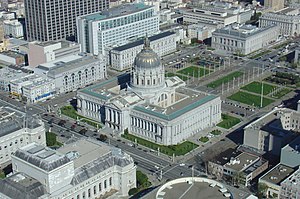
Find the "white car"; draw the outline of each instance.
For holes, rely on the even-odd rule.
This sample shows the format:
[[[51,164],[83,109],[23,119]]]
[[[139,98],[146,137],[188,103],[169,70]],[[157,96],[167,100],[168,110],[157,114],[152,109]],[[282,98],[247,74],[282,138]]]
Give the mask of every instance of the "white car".
[[[183,163],[179,164],[179,166],[186,166],[184,165],[186,164]]]

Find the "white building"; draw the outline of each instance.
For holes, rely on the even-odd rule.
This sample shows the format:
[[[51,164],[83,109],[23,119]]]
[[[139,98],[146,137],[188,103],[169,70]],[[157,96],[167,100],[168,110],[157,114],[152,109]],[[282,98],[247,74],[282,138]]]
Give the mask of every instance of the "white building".
[[[159,57],[150,47],[150,42],[146,38],[143,50],[137,54],[135,60],[131,75],[127,74],[103,82],[81,90],[77,92],[77,110],[82,115],[105,123],[105,126],[117,132],[121,133],[126,129],[132,134],[162,145],[174,145],[179,143],[198,132],[205,129],[216,125],[221,119],[221,101],[219,97],[193,90],[185,87],[185,82],[177,77],[165,78],[165,71],[160,61]]]
[[[53,61],[56,59],[66,56],[80,53],[80,45],[74,42],[67,41],[63,40],[64,41],[59,41],[39,42],[30,42],[28,45],[28,58],[29,66],[34,67],[38,66],[37,65]]]
[[[226,11],[217,9],[200,8],[196,8],[190,9],[183,8],[178,11],[183,14],[183,23],[187,24],[191,24],[208,23],[221,24],[222,26],[226,26],[234,23],[238,23],[238,14],[231,14]],[[250,16],[251,18],[251,13]]]
[[[100,198],[104,196],[113,198],[124,197],[128,196],[128,191],[132,188],[136,187],[136,168],[132,158],[121,150],[91,139],[82,139],[66,145],[56,150],[45,147],[35,143],[32,143],[21,148],[12,156],[12,162],[14,174],[4,180],[0,181],[1,186],[0,191],[0,198],[9,199],[33,198],[40,199],[55,199],[64,198],[83,199],[88,198],[93,199]],[[24,192],[19,187],[26,188]],[[16,183],[9,183],[14,181]]]
[[[248,25],[244,25],[242,26],[230,26],[219,29],[212,33],[212,47],[219,51],[229,53],[234,53],[246,55],[267,46],[272,42],[276,41],[279,35],[279,27],[275,25],[263,28],[257,28],[256,26]]]
[[[17,20],[7,20],[3,22],[4,34],[6,36],[10,36],[16,38],[22,38],[24,36],[23,29],[23,25]]]
[[[88,15],[81,16],[77,18],[77,35],[78,41],[81,45],[81,49],[83,52],[87,52],[91,53],[95,55],[101,54],[105,55],[105,47],[128,43],[131,40],[135,40],[138,38],[143,37],[147,34],[151,36],[152,35],[158,33],[159,29],[159,18],[155,11],[153,6],[148,6],[142,3],[135,3],[133,4],[126,4],[116,7],[112,8],[108,10]]]
[[[77,90],[78,88],[82,88],[97,81],[101,80],[105,78],[107,73],[106,68],[105,61],[96,57],[82,54],[83,55],[72,55],[64,57],[48,63],[41,64],[33,70],[38,74],[43,74],[47,76],[49,80],[54,82],[55,86],[56,93],[63,93]]]
[[[298,164],[298,169],[291,175],[286,178],[286,179],[281,182],[281,187],[280,194],[279,198],[282,199],[296,199],[300,198],[300,169]]]
[[[204,40],[212,37],[212,31],[213,33],[216,29],[215,27],[211,26],[207,26],[200,24],[190,24],[192,25],[188,25],[187,32],[187,34],[188,38],[192,39],[193,38],[198,38],[196,39],[202,41]]]
[[[8,67],[5,67],[0,69],[0,90],[9,92],[11,89],[10,85],[11,81],[20,79],[20,78],[29,76],[30,74],[25,73],[20,70],[16,70],[12,68]]]
[[[31,75],[10,81],[10,90],[13,95],[19,95],[26,98],[28,102],[33,103],[51,98],[55,95],[55,85],[53,81],[48,79],[45,75],[41,76],[42,75]]]
[[[286,9],[276,12],[272,12],[266,13],[261,16],[259,20],[259,26],[262,27],[267,27],[271,25],[275,24],[280,27],[279,31],[281,35],[293,36],[298,35],[300,34],[300,14],[299,9],[286,8]]]
[[[111,65],[112,68],[120,71],[128,69],[132,67],[133,65],[134,60],[137,54],[142,50],[143,46],[143,40],[140,40],[114,48],[110,51],[110,55]],[[159,57],[161,57],[174,52],[176,51],[177,43],[178,40],[175,32],[168,31],[149,37],[149,39],[151,42],[151,48],[157,53]]]
[[[1,107],[0,110],[1,115],[0,120],[0,163],[1,167],[7,165],[11,160],[11,155],[15,152],[20,148],[32,142],[38,143],[44,146],[46,145],[45,130],[44,123],[39,120],[25,115],[17,111],[7,107]]]

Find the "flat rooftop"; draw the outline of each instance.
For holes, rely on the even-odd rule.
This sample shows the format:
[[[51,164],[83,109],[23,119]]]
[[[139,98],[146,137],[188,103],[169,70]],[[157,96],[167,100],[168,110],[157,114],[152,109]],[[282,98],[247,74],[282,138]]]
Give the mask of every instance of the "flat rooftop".
[[[15,152],[15,156],[40,168],[47,172],[49,172],[61,166],[66,164],[71,161],[66,155],[47,147],[45,147],[36,143],[32,143],[22,147]]]
[[[82,16],[79,18],[85,19],[91,21],[98,21],[110,18],[127,15],[143,10],[150,8],[151,6],[146,5],[142,3],[132,3],[128,4],[125,4],[115,7],[109,9],[105,11],[95,13]]]
[[[210,187],[210,184],[203,182],[204,183],[198,182],[197,182],[193,184],[189,184],[187,182],[175,184],[168,188],[164,189],[165,195],[159,198],[168,199],[176,199],[174,198],[187,199],[201,198],[210,199],[224,199],[227,198],[223,196],[223,194],[218,190],[221,189],[217,186],[213,187]]]
[[[279,164],[271,170],[262,177],[261,176],[261,180],[263,180],[270,183],[278,185],[280,185],[281,182],[296,171],[296,169],[287,166],[285,165]]]
[[[108,154],[110,154],[112,148],[108,146],[99,142],[92,142],[85,139],[82,139],[76,142],[77,143],[65,145],[57,150],[60,153],[65,154],[69,154],[73,152],[77,152],[78,153],[78,157],[74,159],[73,160],[75,169],[83,166],[84,165]]]
[[[0,54],[15,58],[24,57],[24,55],[20,53],[12,51],[4,51],[0,53]]]
[[[259,159],[259,157],[251,154],[245,153],[241,153],[241,154],[234,158],[234,160],[230,160],[225,166],[228,168],[232,169],[236,171],[241,171],[248,167],[250,165],[255,161]]]
[[[117,51],[123,51],[137,46],[142,45],[144,44],[144,40],[142,39],[140,39],[140,40],[117,47],[112,49],[112,50]],[[170,36],[171,35],[176,35],[176,33],[175,32],[167,31],[165,32],[163,32],[156,35],[154,35],[150,37],[149,38],[150,42],[166,37]]]
[[[234,158],[241,154],[242,152],[236,150],[238,149],[234,149],[230,148],[222,152],[218,155],[212,160],[210,161],[220,165],[224,165],[228,162],[229,162],[231,158]]]
[[[22,78],[23,76],[28,75],[20,70],[16,70],[9,67],[5,67],[0,69],[0,77],[2,81],[9,81]]]
[[[63,57],[51,62],[46,63],[38,65],[37,67],[38,69],[48,71],[48,74],[51,75],[58,75],[76,68],[81,67],[85,65],[99,61],[100,60],[93,56],[92,56],[70,55],[69,56]]]
[[[268,30],[274,27],[275,26],[269,26],[264,28],[260,28],[252,25],[245,25],[241,26],[233,25],[231,26],[227,26],[221,29],[217,29],[214,33],[215,34],[219,33],[220,34],[225,34],[235,36],[242,38],[246,38],[260,33]]]

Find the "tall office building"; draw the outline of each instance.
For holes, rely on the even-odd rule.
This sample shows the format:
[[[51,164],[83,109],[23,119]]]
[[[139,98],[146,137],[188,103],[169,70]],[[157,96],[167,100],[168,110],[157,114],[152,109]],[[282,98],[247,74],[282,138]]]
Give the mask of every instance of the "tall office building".
[[[25,9],[27,37],[29,41],[39,40],[37,41],[45,41],[58,40],[70,37],[75,36],[76,32],[76,17],[83,15],[100,11],[109,8],[109,0],[74,0],[70,1],[58,0],[25,0]]]
[[[91,14],[83,16],[77,18],[78,29],[77,38],[81,46],[82,51],[91,53],[95,55],[101,54],[105,55],[106,47],[111,47],[128,43],[133,40],[143,37],[148,33],[150,36],[157,33],[159,30],[159,18],[155,10],[154,6],[149,6],[142,3],[136,3],[132,4],[126,4],[116,7],[110,9],[106,11]]]
[[[264,6],[270,8],[271,8],[275,11],[280,10],[284,8],[284,0],[264,0]]]

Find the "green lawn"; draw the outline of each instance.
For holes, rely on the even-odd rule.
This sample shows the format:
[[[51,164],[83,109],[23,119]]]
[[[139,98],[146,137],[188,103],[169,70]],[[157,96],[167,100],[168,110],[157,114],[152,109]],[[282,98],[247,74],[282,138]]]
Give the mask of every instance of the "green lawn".
[[[200,137],[199,140],[200,141],[203,143],[205,143],[209,141],[209,138],[205,136],[206,137]]]
[[[281,90],[274,94],[273,95],[272,97],[279,99],[280,98],[292,91],[293,90],[285,88]]]
[[[224,84],[229,82],[233,80],[233,79],[241,76],[245,73],[237,71],[232,73],[231,73],[219,79],[216,79],[218,80],[212,82],[207,85],[208,87],[215,88],[223,84],[221,83],[225,83]]]
[[[221,134],[223,133],[219,130],[213,130],[213,131],[209,133],[216,136]]]
[[[279,49],[287,45],[289,42],[285,42],[281,44],[279,44],[273,47],[275,49]]]
[[[65,106],[61,108],[61,112],[62,114],[74,119],[77,119],[77,117],[83,122],[87,124],[92,126],[97,127],[98,124],[98,128],[101,128],[101,124],[98,122],[88,118],[82,116],[78,114],[76,110],[75,110],[73,106]]]
[[[172,73],[169,72],[165,74],[166,77],[170,77],[177,76],[184,81],[188,80],[188,77],[184,76],[184,75]]]
[[[255,55],[250,57],[250,59],[255,59],[269,53],[273,51],[269,50],[266,50],[266,51],[261,52]]]
[[[59,147],[63,145],[63,144],[57,141],[57,135],[54,133],[50,132],[46,132],[46,145],[49,146],[54,146]]]
[[[212,72],[210,71],[209,70],[202,67],[193,66],[189,66],[191,67],[188,67],[184,69],[177,71],[177,73],[179,73],[193,77],[193,76],[197,78],[200,77],[204,76],[204,72],[205,70],[205,75],[209,74],[210,73]]]
[[[229,99],[246,104],[251,105],[253,105],[257,107],[260,107],[261,99],[261,97],[256,95],[240,91],[236,93],[235,93],[227,98]],[[264,107],[274,102],[275,101],[264,97],[263,100],[263,107]]]
[[[174,154],[173,153],[177,156],[184,155],[189,152],[198,147],[199,145],[196,144],[188,141],[186,141],[180,144],[176,145],[166,146],[157,144],[144,139],[138,137],[127,133],[122,134],[122,137],[125,138],[134,142],[136,138],[138,144],[145,146],[154,150],[156,150],[159,148],[160,148],[160,152],[166,154],[170,156]]]
[[[248,84],[241,88],[241,90],[245,90],[253,93],[261,94],[262,87],[262,83],[260,82],[253,82],[249,84]],[[267,95],[273,91],[273,90],[277,87],[270,84],[268,84],[264,82],[263,85],[263,95]]]
[[[136,171],[136,181],[137,187],[135,188],[130,189],[128,194],[131,195],[133,195],[145,189],[146,189],[152,185],[152,184],[149,180],[147,175],[140,171]]]
[[[242,121],[240,119],[226,114],[222,114],[222,121],[216,125],[222,128],[229,129],[234,126],[240,122]]]
[[[7,176],[5,174],[1,169],[0,174],[0,179],[3,179]]]

